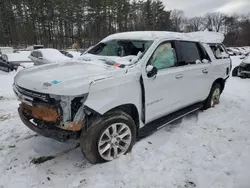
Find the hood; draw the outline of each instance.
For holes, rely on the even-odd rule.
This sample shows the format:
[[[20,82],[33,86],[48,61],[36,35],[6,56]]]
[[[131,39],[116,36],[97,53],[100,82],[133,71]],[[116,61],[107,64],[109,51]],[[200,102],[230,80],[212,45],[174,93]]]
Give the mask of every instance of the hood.
[[[103,63],[91,62],[84,63],[75,61],[66,63],[44,65],[42,66],[25,69],[19,72],[15,78],[15,84],[23,88],[42,93],[52,94],[56,95],[75,96],[84,94],[89,92],[89,86],[92,81],[103,79],[115,76],[126,73],[126,69],[124,69],[112,66],[108,66]]]

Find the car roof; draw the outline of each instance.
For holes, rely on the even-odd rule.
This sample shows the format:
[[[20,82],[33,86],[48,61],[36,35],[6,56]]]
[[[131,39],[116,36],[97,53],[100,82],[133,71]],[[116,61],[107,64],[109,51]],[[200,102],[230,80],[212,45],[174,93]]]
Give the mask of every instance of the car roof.
[[[41,48],[43,49],[38,49],[32,51],[48,52],[61,52],[59,50],[51,48]]]
[[[100,42],[104,42],[112,40],[149,40],[153,41],[157,39],[161,39],[178,40],[191,41],[207,43],[222,43],[224,40],[224,35],[221,33],[205,31],[200,32],[180,33],[176,32],[158,31],[135,31],[131,32],[126,32],[114,34],[107,37]]]

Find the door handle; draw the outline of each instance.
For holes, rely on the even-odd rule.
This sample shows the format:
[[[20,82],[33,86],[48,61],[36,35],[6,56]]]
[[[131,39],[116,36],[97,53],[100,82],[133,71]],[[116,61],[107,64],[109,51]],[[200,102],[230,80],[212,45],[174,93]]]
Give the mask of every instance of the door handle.
[[[182,79],[183,78],[183,74],[180,74],[175,76],[177,80],[178,79]]]
[[[208,74],[208,70],[206,69],[205,69],[201,71],[205,74]]]

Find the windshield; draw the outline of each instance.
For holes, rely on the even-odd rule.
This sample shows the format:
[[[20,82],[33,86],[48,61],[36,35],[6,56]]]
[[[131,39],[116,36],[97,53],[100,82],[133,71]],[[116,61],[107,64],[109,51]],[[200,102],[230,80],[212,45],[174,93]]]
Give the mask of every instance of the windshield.
[[[96,55],[107,56],[117,56],[122,57],[134,55],[135,56],[140,52],[144,53],[150,47],[153,42],[154,41],[127,40],[113,40],[101,43],[100,43],[91,49],[88,53]]]

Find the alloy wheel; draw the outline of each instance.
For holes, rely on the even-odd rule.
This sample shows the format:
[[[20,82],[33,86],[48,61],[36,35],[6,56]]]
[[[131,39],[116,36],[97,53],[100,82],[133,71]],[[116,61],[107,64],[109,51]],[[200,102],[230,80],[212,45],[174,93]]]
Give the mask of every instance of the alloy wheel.
[[[132,133],[128,125],[127,125],[123,123],[114,123],[104,130],[104,131],[100,137],[98,143],[98,151],[101,157],[107,161],[111,161],[125,154],[128,150],[131,144],[132,140]]]
[[[211,107],[213,107],[218,104],[219,104],[220,100],[220,89],[218,88],[216,88],[213,93],[211,100]]]

